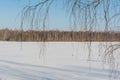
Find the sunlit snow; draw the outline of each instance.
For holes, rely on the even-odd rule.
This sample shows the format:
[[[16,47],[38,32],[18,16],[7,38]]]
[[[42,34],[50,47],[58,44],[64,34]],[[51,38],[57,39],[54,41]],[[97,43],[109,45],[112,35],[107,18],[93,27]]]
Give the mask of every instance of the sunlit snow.
[[[119,80],[120,78],[120,69],[119,56],[116,56],[116,60],[117,68],[115,65],[114,69],[111,69],[108,63],[105,63],[102,58],[104,54],[106,43],[102,43],[100,44],[97,42],[93,42],[91,46],[91,55],[92,56],[88,57],[89,48],[88,47],[89,43],[81,42],[48,42],[44,43],[34,42],[22,42],[22,46],[20,42],[0,42],[0,80],[110,80],[108,79]],[[119,54],[120,50],[115,51],[115,55]],[[118,43],[116,42],[112,43],[114,44]]]

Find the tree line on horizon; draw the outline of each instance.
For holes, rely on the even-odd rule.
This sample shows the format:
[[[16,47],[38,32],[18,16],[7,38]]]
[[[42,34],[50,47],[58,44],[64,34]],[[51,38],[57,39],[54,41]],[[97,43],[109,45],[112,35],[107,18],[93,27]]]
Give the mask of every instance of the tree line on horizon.
[[[90,41],[100,41],[98,42],[104,41],[108,42],[115,41],[120,41],[120,32],[113,32],[115,31],[107,32],[100,32],[84,31],[56,31],[52,30],[48,31],[39,31],[29,30],[25,31],[15,30],[4,29],[0,30],[0,40],[3,41],[79,41],[77,42],[81,41],[79,42]]]

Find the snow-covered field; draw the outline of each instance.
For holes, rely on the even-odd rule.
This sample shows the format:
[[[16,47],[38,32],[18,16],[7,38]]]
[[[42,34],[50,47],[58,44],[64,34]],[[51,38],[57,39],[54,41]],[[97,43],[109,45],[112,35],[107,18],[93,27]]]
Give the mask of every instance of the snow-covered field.
[[[91,53],[90,60],[88,60],[88,52],[89,50],[87,44],[82,42],[46,42],[45,44],[36,42],[22,42],[22,48],[20,42],[0,42],[0,80],[107,80],[111,79],[116,80],[120,80],[120,69],[119,56],[116,56],[117,68],[115,65],[115,70],[111,70],[108,63],[104,63],[102,60],[105,48],[106,45],[103,45],[107,43],[102,43],[100,44],[97,42],[92,43],[91,49]],[[120,53],[120,50],[118,50],[114,53],[116,54]],[[118,43],[116,42],[112,43],[114,44]],[[112,74],[112,78],[111,76]]]

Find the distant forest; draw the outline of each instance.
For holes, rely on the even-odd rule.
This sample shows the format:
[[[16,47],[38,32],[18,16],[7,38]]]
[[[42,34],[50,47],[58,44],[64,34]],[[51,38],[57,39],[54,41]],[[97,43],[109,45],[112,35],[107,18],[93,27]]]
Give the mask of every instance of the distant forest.
[[[34,31],[30,30],[26,31],[15,30],[4,29],[0,30],[0,40],[3,41],[78,41],[82,42],[89,41],[110,41],[108,42],[113,41],[120,41],[120,32],[97,32],[81,31]]]

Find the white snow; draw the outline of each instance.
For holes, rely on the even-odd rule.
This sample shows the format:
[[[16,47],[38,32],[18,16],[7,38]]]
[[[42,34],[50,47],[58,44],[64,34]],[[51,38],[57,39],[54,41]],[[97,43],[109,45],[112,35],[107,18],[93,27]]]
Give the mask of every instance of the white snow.
[[[119,80],[120,78],[120,65],[119,61],[120,57],[118,56],[114,57],[116,58],[117,66],[114,67],[114,70],[111,70],[108,63],[104,63],[102,60],[105,49],[106,43],[103,43],[103,41],[100,45],[98,42],[93,42],[91,46],[91,54],[90,59],[89,61],[88,52],[90,50],[87,45],[89,45],[88,43],[82,42],[48,42],[44,43],[38,42],[22,42],[22,48],[20,42],[0,42],[0,80],[110,80],[108,79]],[[118,50],[113,54],[117,54],[116,55],[120,53],[120,50]],[[116,44],[117,42],[112,43],[112,44]],[[112,74],[112,78],[111,76]]]

